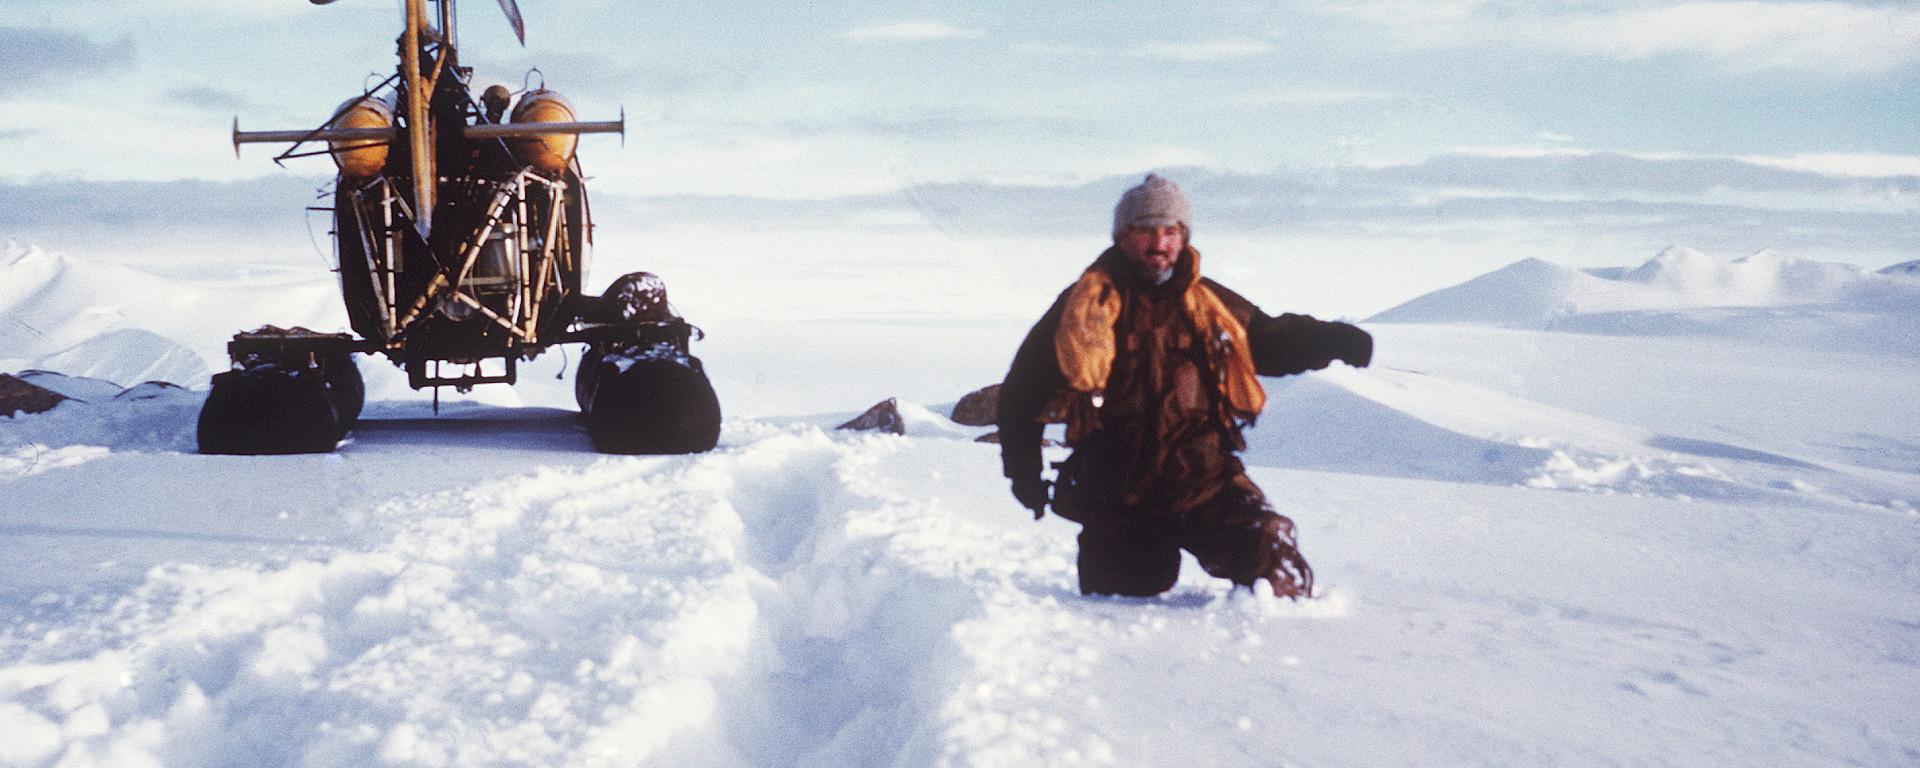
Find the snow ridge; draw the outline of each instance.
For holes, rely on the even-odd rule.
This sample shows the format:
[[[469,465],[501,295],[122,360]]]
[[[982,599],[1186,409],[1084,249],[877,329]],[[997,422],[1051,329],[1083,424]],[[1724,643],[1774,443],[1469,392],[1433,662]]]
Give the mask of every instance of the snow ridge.
[[[1908,307],[1920,306],[1920,287],[1903,282],[1893,273],[1869,274],[1852,265],[1810,261],[1767,250],[1728,262],[1682,246],[1671,246],[1636,268],[1582,270],[1558,266],[1538,259],[1527,259],[1453,287],[1439,290],[1374,315],[1369,322],[1436,323],[1476,323],[1510,327],[1545,327],[1564,323],[1578,316],[1673,313],[1705,309],[1772,308],[1864,302],[1871,295],[1884,304],[1889,294],[1902,296],[1894,303]],[[1598,327],[1590,322],[1580,328]]]
[[[70,375],[103,378],[125,387],[153,379],[191,388],[205,388],[214,360],[223,371],[227,359],[225,345],[233,333],[271,323],[322,329],[343,329],[346,325],[336,286],[330,278],[285,284],[187,282],[171,280],[114,264],[92,262],[8,240],[0,250],[0,370],[44,369]]]

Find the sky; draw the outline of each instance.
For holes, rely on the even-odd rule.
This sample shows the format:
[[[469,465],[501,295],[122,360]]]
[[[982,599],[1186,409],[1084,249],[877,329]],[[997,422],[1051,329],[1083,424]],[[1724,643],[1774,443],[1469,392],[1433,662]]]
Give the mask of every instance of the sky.
[[[1076,249],[1099,248],[1116,194],[1151,169],[1168,172],[1194,195],[1200,234],[1331,253],[1424,252],[1418,282],[1428,291],[1530,255],[1577,267],[1634,264],[1675,243],[1735,258],[1770,248],[1877,268],[1920,256],[1914,195],[1920,192],[1920,7],[1885,2],[1367,0],[1174,3],[798,2],[523,0],[527,44],[518,44],[492,1],[460,5],[459,46],[477,84],[547,85],[569,96],[582,120],[626,119],[625,137],[588,136],[581,147],[605,233],[623,242],[710,225],[754,230],[840,227],[839,238],[904,227],[984,241],[1063,241]],[[228,131],[308,128],[392,71],[400,5],[396,0],[184,0],[177,2],[10,0],[0,11],[0,199],[0,235],[73,250],[122,251],[163,229],[274,231],[258,259],[275,261],[275,248],[313,251],[314,226],[300,209],[333,174],[324,158],[273,163],[269,146],[231,147]],[[1371,312],[1422,292],[1411,284],[1357,303]]]

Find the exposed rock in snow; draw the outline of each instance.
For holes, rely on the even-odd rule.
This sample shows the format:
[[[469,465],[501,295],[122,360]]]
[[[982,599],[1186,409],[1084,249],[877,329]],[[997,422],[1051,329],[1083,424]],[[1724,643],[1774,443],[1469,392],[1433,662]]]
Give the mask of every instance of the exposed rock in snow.
[[[13,376],[0,373],[0,415],[12,416],[19,413],[34,414],[50,410],[68,398],[60,394]]]
[[[161,381],[147,381],[142,383],[129,387],[113,398],[118,401],[130,401],[158,399],[171,397],[181,394],[185,387],[167,382]]]
[[[836,428],[846,430],[874,430],[890,432],[897,435],[905,434],[905,423],[899,411],[897,399],[890,398],[873,406],[855,418],[840,425]]]
[[[953,409],[951,418],[955,423],[970,426],[989,426],[996,423],[998,397],[1000,385],[994,384],[967,394],[960,399]]]

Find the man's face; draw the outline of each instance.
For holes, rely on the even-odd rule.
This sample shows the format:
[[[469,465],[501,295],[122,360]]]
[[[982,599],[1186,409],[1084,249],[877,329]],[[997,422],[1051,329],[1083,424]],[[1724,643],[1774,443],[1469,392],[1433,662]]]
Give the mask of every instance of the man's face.
[[[1134,226],[1126,230],[1117,244],[1126,256],[1137,265],[1156,272],[1170,271],[1185,247],[1185,234],[1179,225],[1158,226]]]

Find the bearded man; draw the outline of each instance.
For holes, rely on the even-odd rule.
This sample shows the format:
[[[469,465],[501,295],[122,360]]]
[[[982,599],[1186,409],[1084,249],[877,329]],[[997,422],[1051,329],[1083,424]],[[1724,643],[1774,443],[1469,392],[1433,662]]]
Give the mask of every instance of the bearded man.
[[[1299,552],[1293,522],[1272,509],[1235,454],[1246,447],[1241,432],[1262,411],[1266,397],[1256,375],[1281,376],[1325,367],[1336,359],[1364,368],[1372,355],[1372,338],[1358,327],[1291,314],[1274,317],[1200,273],[1200,254],[1190,246],[1191,207],[1178,185],[1152,173],[1122,196],[1114,212],[1113,244],[1060,296],[1019,347],[999,394],[998,417],[1004,470],[1016,499],[1039,519],[1048,508],[1080,525],[1078,567],[1081,593],[1147,596],[1166,592],[1177,583],[1181,549],[1188,550],[1209,574],[1250,588],[1265,578],[1276,596],[1296,598],[1312,595],[1312,570]],[[1046,423],[1065,423],[1065,443],[1074,449],[1051,485],[1042,478],[1042,437]]]

